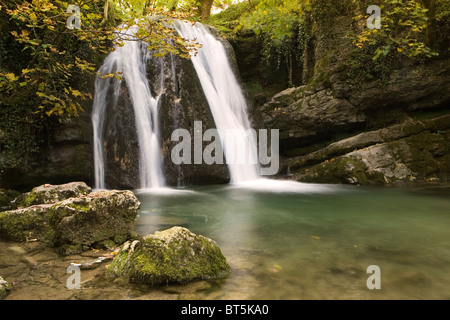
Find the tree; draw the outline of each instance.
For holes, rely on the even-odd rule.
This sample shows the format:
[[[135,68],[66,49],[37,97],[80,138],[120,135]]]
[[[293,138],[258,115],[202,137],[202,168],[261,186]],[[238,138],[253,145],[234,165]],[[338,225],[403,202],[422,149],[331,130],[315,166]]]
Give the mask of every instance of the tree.
[[[427,45],[431,47],[432,48],[434,48],[436,43],[436,1],[434,0],[422,0],[423,5],[428,11],[427,15],[428,17],[428,25],[426,33],[427,39]]]
[[[200,13],[200,17],[202,21],[209,19],[211,12],[212,7],[214,0],[201,0],[199,8]]]
[[[431,39],[432,28],[430,27],[428,14],[430,10],[423,6],[422,1],[416,0],[407,0],[403,1],[397,0],[388,0],[381,6],[383,14],[382,17],[382,25],[380,29],[370,29],[364,27],[368,17],[362,14],[355,17],[355,21],[360,31],[348,36],[352,41],[353,45],[360,49],[370,47],[374,49],[373,60],[393,54],[397,54],[410,57],[423,57],[430,58],[438,54],[426,44],[427,31],[431,32],[429,36]],[[424,1],[430,6],[435,1]],[[360,1],[353,0],[354,4]]]
[[[312,8],[310,0],[295,0],[291,1],[281,0],[261,0],[251,11],[243,14],[240,20],[241,24],[239,28],[243,27],[254,31],[257,35],[261,37],[263,42],[263,54],[265,59],[269,62],[269,60],[276,59],[279,65],[283,60],[287,67],[289,86],[293,85],[293,70],[294,60],[297,60],[301,65],[303,62],[303,56],[305,47],[308,41],[308,32],[307,27],[308,23],[308,14]]]
[[[161,56],[169,52],[190,59],[190,53],[198,48],[197,44],[183,39],[166,23],[175,18],[183,18],[187,16],[176,12],[167,12],[161,8],[146,7],[144,1],[130,0],[79,0],[75,3],[80,7],[81,28],[68,29],[66,23],[72,13],[66,13],[69,3],[59,0],[54,1],[46,0],[0,0],[0,29],[2,33],[0,40],[0,133],[6,149],[10,150],[12,155],[10,165],[17,165],[26,153],[39,150],[39,145],[45,142],[52,126],[63,118],[77,117],[83,110],[83,105],[92,99],[93,79],[104,55],[115,48],[111,45],[121,46],[126,41],[145,41],[149,49],[156,55]],[[139,24],[139,31],[131,37],[123,38],[123,33],[133,24]],[[121,78],[119,72],[100,76]],[[148,18],[148,16],[164,15],[157,19]],[[131,6],[136,2],[142,6]],[[9,165],[0,163],[0,167]],[[121,29],[116,28],[121,23]]]
[[[197,20],[205,21],[209,19],[213,7],[224,8],[228,6],[232,3],[232,0],[167,0],[156,0],[152,1],[147,1],[146,7],[163,8],[169,11],[173,12],[175,11],[187,13],[189,12],[193,15],[191,17]]]
[[[109,1],[99,0],[89,1],[90,5],[81,3],[81,29],[70,30],[65,26],[68,17],[66,13],[67,3],[59,1],[52,2],[47,0],[34,0],[30,3],[25,2],[11,6],[3,5],[7,14],[13,22],[13,29],[10,33],[28,57],[20,64],[19,72],[7,72],[1,69],[0,80],[0,91],[6,99],[15,97],[14,91],[26,86],[29,91],[33,90],[35,94],[34,99],[37,105],[37,111],[44,111],[48,116],[55,114],[61,116],[65,113],[71,116],[76,116],[81,109],[80,100],[91,99],[90,93],[82,92],[72,87],[75,78],[93,74],[96,69],[92,59],[100,53],[104,54],[113,49],[110,45],[111,41],[121,46],[124,39],[116,29],[115,24],[107,25],[109,6]],[[149,42],[148,49],[153,50],[159,55],[163,55],[169,52],[189,58],[187,53],[196,46],[175,35],[174,31],[163,24],[164,18],[156,20],[152,19],[141,19],[134,13],[129,15],[127,20],[122,21],[122,29],[126,29],[138,19],[140,28],[133,40]],[[156,13],[147,7],[145,13]],[[126,1],[121,1],[123,6],[125,2],[130,6]]]

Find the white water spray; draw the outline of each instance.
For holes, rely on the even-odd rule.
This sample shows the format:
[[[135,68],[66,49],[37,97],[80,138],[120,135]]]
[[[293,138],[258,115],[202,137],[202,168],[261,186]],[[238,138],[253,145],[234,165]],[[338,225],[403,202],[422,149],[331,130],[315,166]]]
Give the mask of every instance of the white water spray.
[[[244,164],[235,162],[227,161],[232,183],[240,183],[246,181],[256,180],[260,178],[259,167],[257,159],[257,155],[256,142],[253,137],[247,135],[247,130],[252,128],[247,115],[247,103],[237,80],[229,63],[225,49],[223,45],[205,26],[200,23],[192,24],[187,22],[175,21],[174,26],[182,38],[189,40],[194,40],[202,45],[202,48],[198,50],[198,54],[191,57],[194,66],[201,83],[204,93],[207,99],[218,131],[221,132],[233,131],[238,143],[248,143],[248,157]],[[227,141],[225,137],[221,137],[224,152],[226,157],[236,152],[230,148],[235,146],[234,141]]]

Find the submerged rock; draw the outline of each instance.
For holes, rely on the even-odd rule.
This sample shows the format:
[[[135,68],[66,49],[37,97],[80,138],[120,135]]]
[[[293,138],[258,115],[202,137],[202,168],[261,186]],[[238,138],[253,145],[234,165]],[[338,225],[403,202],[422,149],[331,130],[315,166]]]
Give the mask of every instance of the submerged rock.
[[[184,227],[173,227],[167,230],[144,236],[141,240],[127,241],[107,269],[107,274],[127,279],[131,282],[154,285],[172,283],[185,283],[197,279],[208,279],[221,277],[228,274],[231,270],[229,265],[216,242],[201,235],[196,235]]]
[[[65,184],[57,185],[45,184],[34,188],[31,192],[23,194],[17,198],[16,203],[16,207],[27,207],[32,205],[53,203],[67,199],[80,196],[89,194],[92,191],[90,187],[83,182],[73,182]]]
[[[89,194],[67,199],[53,204],[42,204],[0,213],[0,237],[15,241],[23,241],[40,240],[51,246],[59,248],[61,253],[66,254],[81,252],[93,245],[97,245],[106,242],[120,244],[129,239],[133,231],[135,219],[140,202],[131,191],[110,190],[93,192]]]

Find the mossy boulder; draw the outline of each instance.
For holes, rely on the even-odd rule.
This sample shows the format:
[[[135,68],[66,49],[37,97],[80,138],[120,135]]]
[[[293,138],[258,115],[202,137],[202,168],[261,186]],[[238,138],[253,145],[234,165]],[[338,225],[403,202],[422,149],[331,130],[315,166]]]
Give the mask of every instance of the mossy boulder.
[[[113,190],[109,191],[97,191],[83,197],[67,199],[52,206],[50,210],[49,221],[52,232],[51,234],[47,233],[47,241],[51,242],[53,246],[62,247],[67,247],[73,250],[73,246],[83,248],[111,240],[117,244],[121,244],[132,236],[134,227],[134,223],[140,203],[134,194],[130,191],[124,191]]]
[[[216,242],[204,236],[195,234],[183,227],[173,227],[167,230],[144,236],[141,240],[129,241],[124,244],[117,255],[108,267],[106,274],[122,278],[134,283],[154,285],[173,283],[186,283],[195,279],[209,279],[221,277],[226,275],[232,270]]]
[[[0,213],[0,238],[9,241],[28,241],[32,239],[44,239],[45,235],[49,229],[48,224],[48,211],[51,205],[44,205],[40,206],[36,206],[1,212]]]
[[[53,247],[57,247],[62,254],[70,254],[86,250],[90,247],[107,243],[121,244],[132,236],[134,227],[134,222],[140,203],[134,194],[130,191],[111,190],[93,192],[89,194],[67,199],[53,204],[41,204],[0,213],[0,237],[7,240],[18,241],[40,240]]]
[[[92,190],[86,183],[82,182],[70,182],[70,183],[58,185],[45,184],[34,188],[31,192],[25,193],[19,196],[16,201],[16,207],[26,207],[39,204],[46,204],[53,203],[67,199],[80,196],[89,194]]]

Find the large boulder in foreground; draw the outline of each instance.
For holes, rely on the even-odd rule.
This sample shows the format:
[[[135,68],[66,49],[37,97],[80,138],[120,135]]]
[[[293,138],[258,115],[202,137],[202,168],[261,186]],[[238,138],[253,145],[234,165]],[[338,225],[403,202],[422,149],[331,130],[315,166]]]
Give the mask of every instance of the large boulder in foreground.
[[[131,282],[155,285],[173,283],[185,283],[197,279],[209,279],[221,277],[227,275],[231,270],[229,265],[216,242],[201,235],[196,235],[184,227],[173,227],[167,230],[144,236],[141,240],[127,241],[107,269],[107,274],[127,279]]]
[[[133,232],[135,219],[140,203],[134,194],[130,191],[109,190],[111,191],[98,191],[65,200],[52,204],[41,204],[0,213],[0,237],[8,240],[21,241],[40,240],[51,246],[59,248],[61,253],[66,254],[81,252],[92,246],[103,244],[120,244],[129,239]]]

